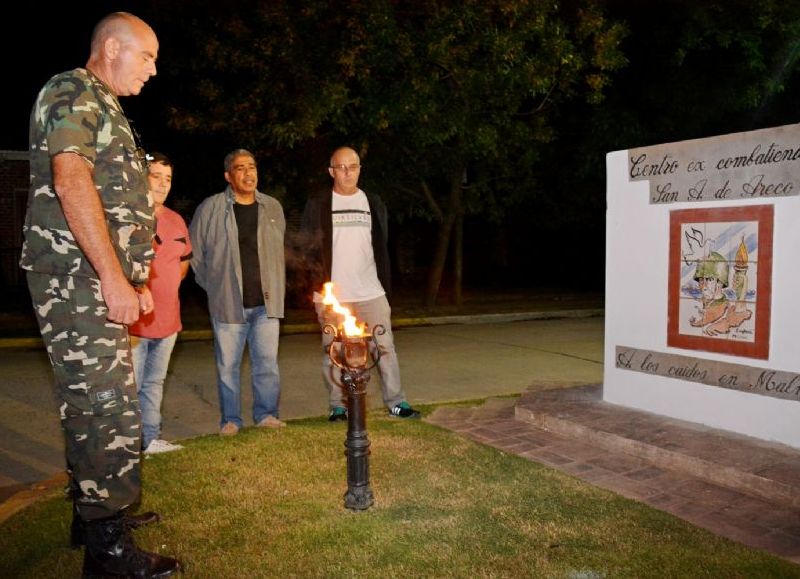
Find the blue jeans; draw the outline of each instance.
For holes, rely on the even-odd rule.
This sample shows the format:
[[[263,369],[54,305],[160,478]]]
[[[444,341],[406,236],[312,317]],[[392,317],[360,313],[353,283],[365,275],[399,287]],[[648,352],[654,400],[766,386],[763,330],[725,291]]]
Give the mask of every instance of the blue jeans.
[[[253,420],[256,424],[269,415],[278,418],[278,405],[281,386],[277,360],[279,336],[279,321],[275,318],[268,318],[264,306],[244,309],[245,324],[225,323],[212,319],[215,342],[216,363],[221,414],[221,427],[226,423],[233,423],[242,428],[240,374],[245,342],[248,346],[251,366],[251,383],[253,391]]]
[[[135,378],[141,410],[142,426],[142,448],[146,448],[154,440],[159,438],[160,434],[162,417],[160,412],[163,396],[163,385],[167,374],[169,361],[177,338],[177,332],[162,339],[132,337],[132,346],[131,351]]]

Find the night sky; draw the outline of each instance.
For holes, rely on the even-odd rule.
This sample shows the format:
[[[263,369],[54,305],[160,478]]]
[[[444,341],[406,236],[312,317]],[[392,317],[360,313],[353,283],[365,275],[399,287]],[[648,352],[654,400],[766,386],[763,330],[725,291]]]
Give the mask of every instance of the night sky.
[[[6,112],[6,123],[0,134],[0,150],[28,150],[28,125],[31,108],[38,92],[46,81],[55,74],[85,65],[88,58],[91,33],[96,22],[106,14],[118,9],[131,11],[136,15],[135,2],[84,1],[79,4],[60,5],[48,3],[38,3],[27,0],[26,5],[13,8],[7,4],[1,11],[6,31],[0,38],[6,68],[3,101]],[[127,113],[129,108],[138,109],[151,102],[157,90],[158,75],[147,83],[139,96],[120,100]],[[133,104],[134,99],[144,99],[145,102]],[[16,28],[15,33],[9,33],[8,28]]]

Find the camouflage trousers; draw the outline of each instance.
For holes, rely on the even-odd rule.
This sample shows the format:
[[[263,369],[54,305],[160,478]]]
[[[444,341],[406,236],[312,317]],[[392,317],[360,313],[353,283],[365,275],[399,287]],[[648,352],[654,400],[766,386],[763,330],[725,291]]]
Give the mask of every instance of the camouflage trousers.
[[[107,309],[101,294],[99,279],[27,272],[28,283],[41,334],[53,368],[61,422],[66,442],[66,458],[75,505],[82,519],[91,520],[110,516],[138,501],[140,493],[140,413],[133,373],[127,327],[106,320]]]

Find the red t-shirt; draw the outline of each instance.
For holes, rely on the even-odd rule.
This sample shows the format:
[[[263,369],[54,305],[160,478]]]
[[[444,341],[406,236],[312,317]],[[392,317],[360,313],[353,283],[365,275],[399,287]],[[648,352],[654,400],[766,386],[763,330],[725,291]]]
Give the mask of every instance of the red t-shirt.
[[[154,309],[150,314],[140,316],[139,320],[128,328],[131,335],[148,338],[163,338],[182,330],[180,315],[179,288],[181,281],[181,263],[191,258],[191,244],[186,224],[182,217],[173,210],[162,207],[157,216],[156,233],[153,243],[155,257],[151,266],[149,279],[147,285],[153,295]]]

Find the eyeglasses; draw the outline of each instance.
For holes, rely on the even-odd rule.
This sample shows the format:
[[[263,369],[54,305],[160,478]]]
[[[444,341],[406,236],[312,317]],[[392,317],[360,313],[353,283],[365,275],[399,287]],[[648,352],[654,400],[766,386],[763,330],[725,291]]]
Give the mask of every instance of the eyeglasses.
[[[355,172],[359,170],[362,166],[359,164],[352,164],[348,165],[342,164],[332,165],[331,168],[335,170],[342,171]]]

